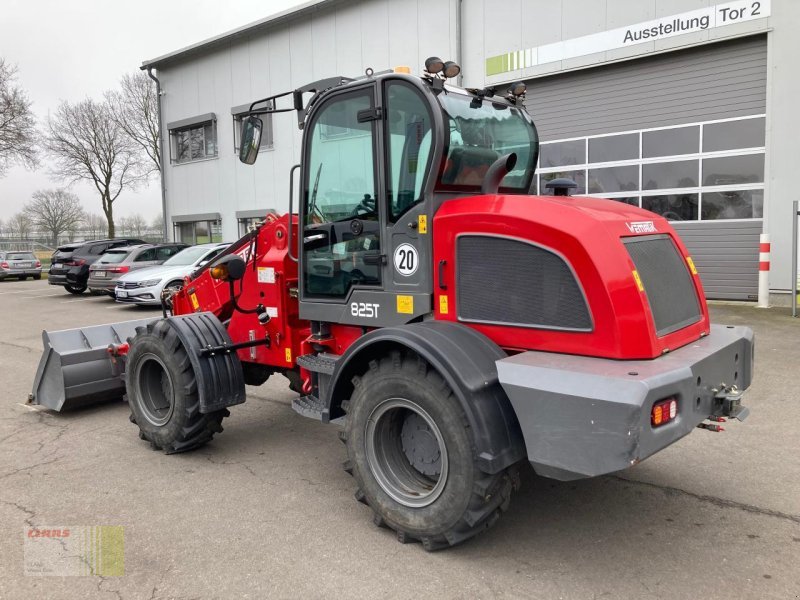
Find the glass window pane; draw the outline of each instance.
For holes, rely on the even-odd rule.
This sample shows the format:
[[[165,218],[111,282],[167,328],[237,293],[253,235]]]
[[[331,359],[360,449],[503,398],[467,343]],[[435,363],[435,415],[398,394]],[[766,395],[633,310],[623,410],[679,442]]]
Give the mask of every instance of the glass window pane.
[[[649,158],[686,154],[693,154],[699,151],[700,126],[691,126],[681,128],[642,132],[642,158]]]
[[[390,218],[393,222],[402,214],[422,200],[425,178],[432,142],[431,122],[432,118],[426,104],[421,97],[414,89],[403,83],[391,83],[387,86],[388,106],[387,128],[388,132],[389,175],[388,190],[390,213]]]
[[[639,159],[639,133],[614,136],[611,136],[589,139],[589,162],[592,163]]]
[[[188,130],[176,132],[175,136],[176,142],[176,158],[177,162],[183,162],[191,160],[190,145],[190,136]]]
[[[191,160],[197,160],[205,157],[205,143],[203,127],[190,129]]]
[[[203,128],[205,144],[205,157],[212,157],[217,155],[216,144],[216,129],[212,123],[206,123]]]
[[[674,194],[676,195],[646,196],[642,196],[642,208],[658,214],[671,221],[683,221],[696,220],[698,217],[698,194]]]
[[[577,164],[584,164],[586,161],[586,155],[585,140],[577,140],[540,145],[540,168],[556,167]]]
[[[571,179],[577,183],[578,187],[571,192],[574,194],[586,194],[586,187],[585,170],[576,170],[574,171],[564,171],[553,173],[540,174],[540,182],[539,184],[540,194],[545,195],[554,195],[552,189],[546,189],[546,182],[559,178],[567,178]]]
[[[765,118],[755,118],[736,121],[708,124],[704,126],[703,137],[703,152],[718,151],[745,148],[761,147],[765,146]]]
[[[763,218],[763,190],[746,190],[744,191],[733,191],[704,193],[702,197],[702,217],[704,220]]]
[[[589,169],[588,193],[613,193],[625,191],[639,191],[639,170],[638,165],[626,165],[628,166],[613,167],[594,169]]]
[[[764,154],[756,154],[754,155],[746,155],[707,159],[703,160],[703,184],[707,186],[728,185],[747,183],[759,183],[764,181]]]
[[[198,221],[195,228],[196,242],[198,244],[208,243],[211,241],[209,233],[209,221]]]
[[[696,159],[687,161],[682,161],[648,164],[642,165],[642,189],[646,190],[679,188],[686,187],[697,187],[699,179],[699,163]]]

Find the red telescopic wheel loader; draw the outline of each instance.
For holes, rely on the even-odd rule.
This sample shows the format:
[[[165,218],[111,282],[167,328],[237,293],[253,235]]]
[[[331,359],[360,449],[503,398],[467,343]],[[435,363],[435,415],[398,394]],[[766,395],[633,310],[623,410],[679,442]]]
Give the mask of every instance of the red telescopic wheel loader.
[[[126,396],[141,439],[169,453],[193,450],[220,432],[229,407],[245,402],[245,384],[260,385],[273,375],[284,375],[297,395],[292,408],[303,417],[343,424],[347,471],[356,479],[357,497],[374,511],[376,522],[396,530],[400,541],[419,541],[429,550],[456,545],[492,525],[507,506],[518,481],[517,466],[527,459],[539,475],[566,481],[617,472],[637,463],[700,427],[719,430],[712,422],[746,416],[740,395],[751,384],[754,336],[749,328],[711,325],[700,279],[683,243],[665,218],[617,201],[569,195],[574,181],[551,180],[552,195],[531,195],[539,146],[535,125],[523,106],[525,87],[464,89],[449,84],[459,66],[431,57],[421,78],[393,71],[324,80],[253,103],[242,125],[240,161],[252,165],[259,150],[263,114],[296,111],[303,138],[301,163],[290,170],[290,213],[271,216],[186,280],[182,290],[163,297],[164,317],[43,334],[45,347],[30,401],[55,409]]]

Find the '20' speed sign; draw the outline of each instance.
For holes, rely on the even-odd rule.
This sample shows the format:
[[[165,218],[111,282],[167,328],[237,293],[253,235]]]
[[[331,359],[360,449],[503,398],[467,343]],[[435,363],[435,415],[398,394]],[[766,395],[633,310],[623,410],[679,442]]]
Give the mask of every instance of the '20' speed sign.
[[[419,259],[417,249],[412,245],[408,243],[403,243],[396,248],[393,255],[393,262],[396,271],[404,276],[411,276],[417,271],[419,264]]]

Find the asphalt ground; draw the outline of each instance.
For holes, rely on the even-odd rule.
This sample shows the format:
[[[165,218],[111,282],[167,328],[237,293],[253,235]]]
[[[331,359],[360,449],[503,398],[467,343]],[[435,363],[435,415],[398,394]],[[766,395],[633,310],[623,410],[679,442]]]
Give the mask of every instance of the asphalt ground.
[[[428,554],[417,544],[401,545],[391,531],[373,526],[370,509],[354,500],[354,481],[340,468],[345,454],[334,427],[303,419],[289,408],[293,395],[282,376],[248,390],[248,402],[234,408],[214,442],[192,453],[166,456],[139,440],[126,404],[117,402],[59,415],[25,406],[42,348],[41,331],[141,318],[159,311],[119,305],[104,297],[73,296],[42,281],[0,283],[0,539],[0,598],[241,598],[288,597],[601,598],[799,598],[800,585],[800,430],[796,425],[797,376],[800,371],[800,323],[782,309],[764,310],[742,305],[712,305],[713,321],[754,326],[757,342],[755,381],[744,401],[753,411],[746,423],[732,423],[723,434],[698,431],[633,468],[615,475],[567,483],[538,478],[527,466],[510,509],[491,530],[454,549]],[[96,525],[124,525],[125,573],[122,577],[24,575],[24,533],[31,527],[70,527]]]

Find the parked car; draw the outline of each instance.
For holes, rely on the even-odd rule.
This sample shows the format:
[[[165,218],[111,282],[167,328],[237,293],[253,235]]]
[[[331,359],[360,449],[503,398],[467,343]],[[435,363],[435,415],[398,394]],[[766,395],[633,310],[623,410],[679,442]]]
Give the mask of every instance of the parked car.
[[[117,281],[124,274],[144,268],[160,265],[173,256],[189,246],[184,243],[165,243],[163,244],[147,244],[132,246],[121,246],[107,250],[99,259],[90,266],[89,271],[88,286],[90,291],[106,293],[113,296]]]
[[[7,252],[0,252],[0,281],[8,277],[16,277],[20,280],[25,280],[29,275],[35,279],[41,279],[42,265],[32,252],[16,251],[9,251]]]
[[[160,305],[161,292],[165,289],[182,289],[184,282],[184,278],[198,268],[204,265],[221,253],[228,247],[230,243],[208,243],[189,247],[183,250],[159,266],[147,268],[123,275],[119,278],[115,290],[116,302],[145,305]]]
[[[62,245],[53,253],[48,278],[48,284],[62,286],[69,292],[75,294],[82,294],[88,287],[89,268],[107,249],[134,244],[145,244],[143,240],[135,238],[116,238],[110,239],[87,241]]]

